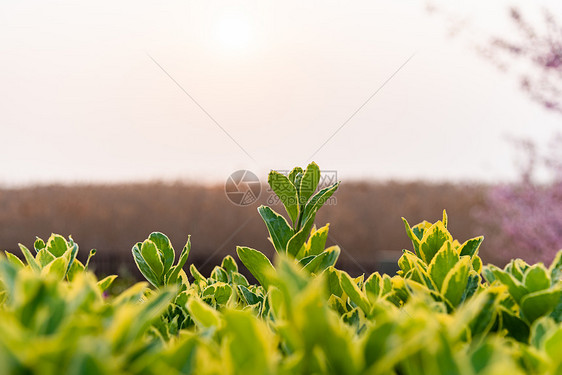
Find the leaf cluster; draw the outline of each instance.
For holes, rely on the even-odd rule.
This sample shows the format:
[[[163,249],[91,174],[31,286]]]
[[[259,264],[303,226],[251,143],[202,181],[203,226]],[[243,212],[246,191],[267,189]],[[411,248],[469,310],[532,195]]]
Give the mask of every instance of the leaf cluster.
[[[412,242],[412,249],[403,251],[397,275],[373,274],[353,276],[335,266],[341,250],[336,246],[326,247],[329,226],[314,227],[315,214],[339,184],[318,190],[319,168],[313,162],[306,169],[296,168],[287,176],[271,171],[269,183],[284,205],[289,221],[269,207],[258,208],[277,254],[272,261],[258,250],[243,246],[237,247],[237,256],[258,282],[250,284],[233,257],[228,256],[206,277],[192,264],[186,267],[191,248],[190,237],[176,260],[176,253],[167,236],[156,231],[132,247],[133,259],[148,282],[138,283],[118,295],[107,296],[104,292],[115,276],[99,281],[76,257],[78,244],[54,234],[46,243],[39,239],[34,244],[36,254],[21,246],[26,263],[8,252],[0,263],[0,373],[23,374],[330,374],[416,375],[427,374],[561,374],[562,366],[562,250],[548,268],[542,264],[530,265],[518,258],[502,269],[492,265],[483,265],[478,253],[482,236],[459,242],[449,233],[447,213],[436,223],[423,222],[412,226],[404,219],[406,233]]]

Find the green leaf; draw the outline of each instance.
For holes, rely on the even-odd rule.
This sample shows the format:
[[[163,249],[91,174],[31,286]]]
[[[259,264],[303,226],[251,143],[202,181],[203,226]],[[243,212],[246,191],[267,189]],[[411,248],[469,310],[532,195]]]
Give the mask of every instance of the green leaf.
[[[268,335],[269,331],[263,322],[255,318],[253,315],[246,311],[229,310],[225,313],[224,318],[226,322],[226,335],[228,338],[226,341],[227,353],[229,353],[229,358],[234,368],[233,374],[246,374],[265,375],[273,373],[272,360],[275,354],[273,350],[275,344]]]
[[[300,182],[299,189],[298,188],[299,193],[300,203],[303,207],[306,204],[318,186],[320,178],[320,169],[316,163],[312,162],[307,167]]]
[[[187,274],[183,268],[179,271],[177,282],[178,284],[188,286],[190,285],[189,280]]]
[[[206,284],[206,279],[198,270],[194,264],[191,264],[189,269],[191,274],[194,278],[197,283],[201,282]]]
[[[8,261],[18,269],[18,270],[24,268],[25,266],[25,265],[18,257],[11,253],[6,251],[5,253]]]
[[[147,239],[151,240],[155,244],[162,262],[163,264],[163,274],[165,274],[169,271],[173,264],[175,259],[175,252],[169,239],[166,235],[160,232],[152,232]]]
[[[529,325],[513,313],[509,311],[503,307],[499,307],[499,309],[501,316],[502,327],[508,331],[508,336],[512,337],[518,341],[525,343],[527,343],[529,338],[530,332]]]
[[[216,265],[211,273],[210,278],[221,282],[228,282],[228,276],[226,272],[221,267],[217,266]]]
[[[276,251],[281,254],[286,253],[287,245],[294,233],[293,229],[289,225],[284,217],[274,211],[270,207],[264,206],[259,206],[258,211],[265,223]]]
[[[180,257],[177,264],[171,268],[167,276],[167,281],[166,279],[167,284],[173,284],[177,282],[179,274],[186,262],[190,253],[191,248],[190,235],[188,235],[187,241],[181,252]]]
[[[22,252],[28,264],[31,268],[33,270],[36,272],[40,272],[41,268],[27,247],[26,248],[23,244],[19,243],[18,245]]]
[[[305,256],[321,254],[324,251],[326,242],[328,237],[329,225],[330,224],[326,224],[325,226],[317,230],[313,230],[313,231],[309,239],[306,247],[307,249]]]
[[[231,286],[223,282],[217,282],[205,288],[202,294],[203,297],[210,296],[214,298],[218,305],[222,305],[226,303],[229,299],[232,293],[232,289]]]
[[[84,269],[87,270],[88,270],[89,264],[91,260],[94,257],[97,252],[97,250],[95,249],[91,249],[85,265],[84,264]]]
[[[434,224],[426,231],[425,230],[424,235],[420,243],[419,249],[421,258],[426,264],[429,264],[433,258],[433,257],[441,248],[446,241],[454,241],[451,235],[444,226],[442,222],[439,221]]]
[[[296,167],[292,169],[288,176],[289,179],[293,185],[298,186],[300,185],[300,179],[302,178],[302,174],[304,173],[303,169],[300,167]]]
[[[520,259],[515,259],[510,262],[505,266],[504,271],[510,274],[516,279],[521,282],[523,282],[524,274],[523,267],[521,267],[523,263],[524,262]],[[526,270],[528,267],[525,265],[524,269]]]
[[[280,287],[283,292],[294,295],[301,292],[309,285],[311,280],[310,276],[289,258],[284,256],[280,256],[276,258],[275,273],[270,272],[271,278],[275,283],[275,285]]]
[[[245,302],[249,305],[253,305],[257,303],[262,301],[262,298],[261,298],[257,295],[248,289],[246,286],[242,285],[238,285],[238,288]]]
[[[46,247],[46,245],[44,241],[41,238],[37,237],[34,243],[34,248],[36,252],[38,252]]]
[[[365,339],[364,354],[365,362],[367,367],[374,366],[376,362],[384,362],[391,352],[389,349],[391,349],[389,341],[394,337],[397,332],[398,328],[394,322],[388,321],[384,321],[375,325],[369,330]],[[388,364],[390,368],[394,364]]]
[[[230,275],[234,272],[238,272],[238,268],[237,264],[235,260],[232,256],[228,255],[223,258],[221,265],[222,268]]]
[[[145,240],[141,246],[141,254],[144,259],[159,280],[159,285],[163,274],[164,266],[161,259],[157,248],[155,243],[150,240]]]
[[[452,268],[456,265],[459,260],[459,256],[453,248],[451,241],[446,241],[438,252],[436,253],[428,267],[428,272],[436,286],[439,291],[442,291],[443,283],[447,275]]]
[[[49,238],[45,248],[52,254],[56,257],[60,257],[61,256],[66,252],[68,248],[68,244],[65,238],[64,237],[57,234],[51,234],[50,238]]]
[[[403,217],[402,218],[403,222],[404,222],[406,233],[410,239],[411,239],[415,254],[419,257],[421,258],[419,251],[419,249],[421,238],[420,238],[414,233],[407,220]],[[405,269],[403,273],[407,272]]]
[[[110,275],[97,282],[97,286],[99,287],[102,292],[106,291],[111,285],[113,282],[118,276],[116,275]]]
[[[562,327],[558,326],[556,330],[555,330],[545,339],[544,344],[544,348],[546,353],[552,360],[557,361],[559,365],[558,369],[560,369],[560,364],[561,360],[560,357],[560,353],[562,353]]]
[[[484,267],[485,272],[483,273],[487,281],[490,283],[494,280],[489,279],[488,273],[491,272],[496,280],[507,286],[509,293],[519,305],[522,297],[529,293],[524,285],[513,277],[512,275],[504,271],[493,265],[488,265]]]
[[[187,303],[187,308],[192,318],[199,327],[204,328],[217,328],[220,326],[221,322],[220,314],[214,309],[202,301],[198,298],[190,298]]]
[[[562,297],[562,289],[547,289],[528,294],[521,299],[520,307],[525,317],[531,323],[540,317],[548,314],[554,310]]]
[[[133,246],[132,251],[134,260],[138,268],[146,279],[155,287],[159,287],[160,285],[159,278],[145,260],[141,252],[142,243],[139,242]]]
[[[420,275],[419,270],[423,270],[427,273],[427,266],[421,259],[411,252],[407,250],[403,250],[403,254],[399,263],[400,264],[408,269],[406,272],[402,271],[397,271],[402,277],[411,279],[415,281],[420,283],[424,283],[422,280],[422,276]],[[433,282],[429,283],[433,285],[435,290],[436,288]],[[429,275],[425,276],[429,278]]]
[[[309,235],[311,230],[314,223],[315,216],[313,214],[305,223],[303,227],[294,235],[290,239],[287,244],[287,253],[293,257],[296,257],[305,243]]]
[[[458,364],[452,349],[450,343],[446,334],[444,331],[439,331],[437,335],[438,343],[441,344],[437,346],[438,348],[436,355],[437,360],[432,362],[434,370],[434,373],[443,374],[460,374],[461,372]]]
[[[391,291],[393,287],[392,279],[389,275],[385,274],[383,274],[382,277],[382,284],[383,288],[382,293],[384,295],[391,292]]]
[[[370,302],[359,288],[357,285],[345,271],[339,271],[340,284],[342,289],[348,296],[364,313],[368,315],[370,312]]]
[[[562,250],[559,250],[549,268],[550,276],[553,284],[559,281],[562,281]]]
[[[246,287],[249,287],[249,283],[245,276],[237,272],[233,272],[231,278],[232,276],[232,282],[237,285],[242,285]]]
[[[317,274],[317,275],[321,273],[329,267],[334,266],[340,254],[340,250],[339,246],[332,246],[324,251],[324,252],[314,257],[304,268],[306,270],[311,273]]]
[[[443,288],[442,293],[453,306],[457,306],[460,302],[468,282],[468,278],[470,261],[470,257],[462,257],[458,263],[449,271],[443,282]]]
[[[493,363],[499,351],[499,344],[495,341],[485,341],[483,344],[476,346],[470,356],[470,363],[473,370],[475,374],[485,373],[484,371]]]
[[[106,368],[101,360],[92,354],[85,352],[79,352],[71,357],[70,363],[68,365],[67,374],[93,375],[106,373],[107,372]]]
[[[5,261],[0,258],[0,281],[1,279],[0,288],[0,305],[4,308],[6,301],[10,296],[14,296],[18,294],[14,291],[17,287],[19,290],[19,286],[21,282],[18,276],[22,274],[19,268],[9,261]]]
[[[418,261],[414,265],[414,270],[412,275],[412,279],[426,286],[429,290],[438,292],[437,287],[429,275],[427,268],[423,263]]]
[[[472,257],[478,253],[478,250],[484,238],[485,237],[481,236],[466,241],[462,244],[458,250],[460,256],[465,256],[467,255]]]
[[[177,371],[177,374],[194,374],[195,365],[197,358],[198,348],[200,344],[199,337],[195,335],[189,335],[191,336],[184,335],[181,341],[178,341],[177,344],[170,348],[163,358],[168,366]]]
[[[381,296],[382,292],[382,280],[381,276],[379,272],[375,272],[368,277],[364,284],[364,287],[367,297],[372,296],[369,300],[370,302],[374,302],[375,299]]]
[[[298,265],[302,267],[303,268],[307,265],[314,259],[318,256],[312,255],[302,258],[298,261]]]
[[[55,256],[53,255],[45,249],[42,249],[38,251],[38,252],[35,259],[39,264],[41,268],[45,267],[48,264],[55,259]]]
[[[556,322],[552,318],[548,317],[544,317],[536,320],[531,327],[531,336],[529,341],[531,345],[537,349],[542,349],[543,342],[546,336],[551,330],[556,329]]]
[[[328,199],[332,196],[339,186],[339,182],[338,182],[317,192],[317,193],[313,195],[309,202],[305,206],[301,218],[300,222],[307,222],[311,216],[315,215],[319,208],[321,208]]]
[[[146,285],[133,286],[130,291],[124,291],[125,298],[121,300],[122,294],[113,301],[113,304],[131,302],[135,302],[136,308],[121,309],[123,313],[115,315],[115,319],[111,322],[111,326],[106,328],[104,335],[109,338],[112,345],[112,349],[119,353],[123,353],[136,345],[150,327],[153,321],[159,317],[168,307],[173,298],[177,295],[177,289],[173,288],[163,288],[154,293],[148,298],[144,298],[143,303],[138,303],[140,295],[144,294]]]
[[[317,275],[329,268],[335,266],[341,253],[340,247],[336,245],[328,247],[321,255],[325,255],[318,261],[318,266],[317,266],[315,271],[314,271]]]
[[[113,301],[113,305],[117,307],[123,306],[130,303],[138,303],[138,301],[142,299],[145,293],[149,283],[143,282],[139,282],[128,288],[116,297]]]
[[[543,264],[539,263],[532,266],[527,269],[524,275],[523,282],[525,286],[530,292],[534,292],[550,288],[551,282],[548,272]]]
[[[431,228],[433,224],[425,220],[424,220],[411,228],[413,234],[421,241],[427,229]]]
[[[481,279],[479,274],[473,270],[470,270],[469,273],[467,285],[463,294],[461,298],[461,303],[463,302],[474,295],[478,289],[479,286],[481,282]]]
[[[338,297],[342,297],[343,293],[340,283],[339,271],[333,267],[329,267],[326,271],[325,273],[327,280],[327,282],[328,292]]]
[[[84,272],[85,268],[85,267],[77,258],[73,263],[67,275],[67,279],[70,281],[74,280],[74,279],[79,273]]]
[[[42,275],[51,275],[58,279],[62,280],[66,273],[68,262],[64,257],[57,258],[42,269],[41,272]]]
[[[272,170],[269,174],[268,178],[268,182],[271,188],[283,204],[292,222],[296,224],[300,210],[296,187],[293,184],[288,177],[276,171]]]
[[[480,257],[478,256],[474,256],[472,262],[472,267],[475,272],[479,274],[482,272],[482,261]]]
[[[267,290],[270,284],[269,275],[274,271],[274,267],[266,256],[262,253],[249,247],[245,247],[237,246],[237,253],[241,261],[262,286]]]
[[[347,313],[346,304],[341,298],[334,295],[331,295],[329,299],[328,300],[328,304],[330,307],[341,315]]]
[[[362,320],[360,316],[360,310],[357,306],[350,311],[348,312],[343,313],[341,317],[342,321],[348,325],[357,329],[362,325]],[[361,315],[365,315],[362,312]]]
[[[409,251],[404,249],[403,252],[402,256],[400,257],[398,261],[398,265],[400,269],[398,272],[399,275],[404,275],[414,267],[415,260],[419,258],[413,253]]]
[[[71,245],[72,247],[64,254],[67,260],[67,267],[64,274],[64,277],[68,277],[67,276],[76,258],[78,250],[78,245],[71,240],[70,246]]]
[[[274,317],[277,319],[281,318],[283,316],[285,301],[283,293],[277,287],[273,286],[269,290],[266,297],[269,304]]]
[[[477,336],[487,334],[490,330],[495,322],[498,299],[500,295],[504,293],[504,287],[491,287],[476,296],[459,309],[456,315],[457,327],[456,325],[457,335],[468,325],[470,330],[470,334],[473,339]]]

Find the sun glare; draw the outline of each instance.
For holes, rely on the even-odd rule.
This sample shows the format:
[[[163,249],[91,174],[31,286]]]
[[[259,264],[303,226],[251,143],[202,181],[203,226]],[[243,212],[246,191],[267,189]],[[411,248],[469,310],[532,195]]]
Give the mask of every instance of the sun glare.
[[[216,27],[216,37],[222,48],[234,51],[239,51],[247,48],[251,40],[251,28],[247,18],[244,14],[238,13],[228,13],[221,16],[218,20]]]

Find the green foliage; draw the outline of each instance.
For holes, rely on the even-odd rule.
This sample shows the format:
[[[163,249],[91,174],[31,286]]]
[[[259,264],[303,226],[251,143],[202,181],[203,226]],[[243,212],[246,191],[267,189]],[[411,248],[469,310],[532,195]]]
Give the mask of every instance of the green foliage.
[[[0,329],[3,333],[0,338],[0,372],[7,374],[25,374],[29,373],[46,374],[120,373],[137,365],[139,354],[156,350],[155,342],[145,340],[154,318],[159,316],[167,306],[175,290],[162,290],[150,298],[143,298],[144,285],[140,284],[124,292],[122,298],[104,299],[101,288],[93,273],[85,272],[78,274],[70,281],[61,281],[60,274],[51,272],[41,273],[29,267],[19,268],[5,259],[0,261],[0,279],[7,295],[0,308]],[[58,259],[65,253],[61,249]]]
[[[290,222],[267,206],[258,208],[277,253],[272,261],[260,251],[241,246],[237,248],[237,256],[259,283],[251,284],[241,272],[235,259],[229,255],[206,277],[192,263],[189,267],[191,282],[184,270],[191,247],[190,237],[175,263],[175,252],[168,237],[156,231],[132,247],[133,259],[148,282],[139,283],[116,295],[104,294],[116,275],[99,280],[76,257],[78,246],[72,239],[52,234],[47,242],[37,238],[34,244],[35,254],[20,244],[25,262],[9,252],[0,262],[0,373],[17,374],[341,374],[417,375],[422,374],[562,374],[562,250],[547,269],[542,263],[531,265],[517,258],[501,269],[492,265],[483,266],[478,252],[482,236],[459,243],[447,229],[447,213],[436,223],[423,222],[411,227],[405,219],[404,224],[413,249],[402,251],[397,275],[374,274],[353,276],[335,267],[340,250],[337,246],[326,247],[329,225],[317,228],[313,224],[316,211],[337,188],[337,184],[316,192],[320,170],[313,162],[306,170],[294,168],[287,177],[272,171],[269,182],[285,207]]]
[[[188,258],[191,247],[190,237],[189,236],[186,244],[182,250],[177,264],[173,265],[175,258],[175,252],[167,236],[159,232],[152,232],[145,241],[136,243],[133,247],[132,250],[134,260],[144,277],[155,287],[175,284],[183,280],[187,280],[187,276],[182,269]]]
[[[85,265],[76,258],[79,248],[78,244],[73,241],[71,236],[67,241],[63,236],[56,234],[52,234],[46,244],[41,238],[37,237],[34,243],[35,256],[25,245],[20,243],[19,246],[26,261],[27,266],[17,257],[13,253],[5,252],[8,261],[18,269],[30,269],[45,276],[53,276],[60,280],[66,280],[71,281],[80,274],[84,273],[87,269],[89,261],[96,253],[95,249],[91,249],[86,265]],[[105,288],[109,287],[111,283],[117,276],[113,275],[104,281]]]
[[[442,220],[432,224],[425,221],[411,228],[406,219],[403,219],[408,235],[412,241],[414,252],[405,250],[398,262],[400,269],[397,274],[402,276],[407,290],[421,291],[430,296],[437,302],[444,303],[448,311],[452,311],[477,291],[480,286],[482,261],[478,255],[478,249],[484,237],[473,238],[461,243],[453,238],[447,229],[447,215],[444,210]]]
[[[283,205],[291,221],[292,225],[281,215],[269,207],[261,206],[257,209],[268,229],[272,243],[279,254],[288,254],[294,258],[302,259],[301,251],[310,234],[314,221],[317,212],[338,188],[339,182],[316,192],[320,179],[320,168],[313,162],[307,166],[306,170],[296,166],[287,177],[276,171],[271,171],[268,178],[268,182],[272,190],[276,193]]]
[[[328,236],[329,224],[319,229],[314,226],[314,222],[317,212],[338,188],[339,182],[317,191],[320,178],[320,168],[313,162],[307,166],[306,171],[297,166],[286,176],[276,171],[271,171],[268,178],[271,189],[276,193],[283,205],[292,224],[287,221],[283,216],[267,206],[259,206],[258,211],[265,223],[272,243],[278,255],[287,255],[296,262],[305,270],[311,274],[318,275],[336,263],[341,251],[338,246],[325,247]],[[264,254],[257,250],[245,247],[238,247],[237,252],[241,261],[264,288],[269,288],[268,274],[274,269],[270,262]]]
[[[513,336],[524,330],[529,332],[533,323],[543,317],[549,317],[558,323],[562,322],[562,281],[559,276],[560,251],[548,270],[542,263],[530,265],[521,259],[516,259],[507,264],[503,270],[493,265],[486,265],[483,270],[483,275],[487,282],[493,285],[504,285],[507,291],[504,300],[505,307],[503,312],[509,322],[514,321],[516,325],[507,323],[504,328]],[[528,337],[524,334],[523,339]]]

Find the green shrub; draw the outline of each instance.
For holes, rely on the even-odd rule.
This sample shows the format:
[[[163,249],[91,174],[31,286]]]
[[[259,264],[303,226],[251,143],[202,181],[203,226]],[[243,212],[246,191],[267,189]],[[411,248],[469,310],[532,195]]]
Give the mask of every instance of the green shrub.
[[[287,176],[271,171],[268,181],[282,202],[289,220],[269,207],[258,207],[276,253],[273,262],[258,250],[238,246],[236,255],[259,283],[253,285],[241,274],[235,258],[228,256],[206,278],[192,264],[189,268],[190,278],[184,270],[192,246],[189,237],[177,260],[169,238],[157,231],[132,247],[133,259],[148,282],[138,283],[118,295],[107,296],[104,292],[117,276],[110,276],[100,281],[76,258],[78,244],[55,234],[47,241],[35,240],[35,253],[20,245],[26,264],[9,252],[0,261],[0,374],[412,374],[562,374],[562,251],[548,268],[541,264],[530,265],[516,258],[503,269],[490,265],[483,266],[478,251],[482,236],[462,242],[455,240],[447,228],[447,215],[435,223],[423,222],[412,227],[404,220],[407,235],[412,241],[412,250],[404,250],[396,276],[376,273],[354,277],[335,267],[341,250],[336,246],[326,248],[329,226],[314,227],[315,214],[336,190],[338,183],[317,191],[320,171],[314,162],[305,169],[296,168]]]

